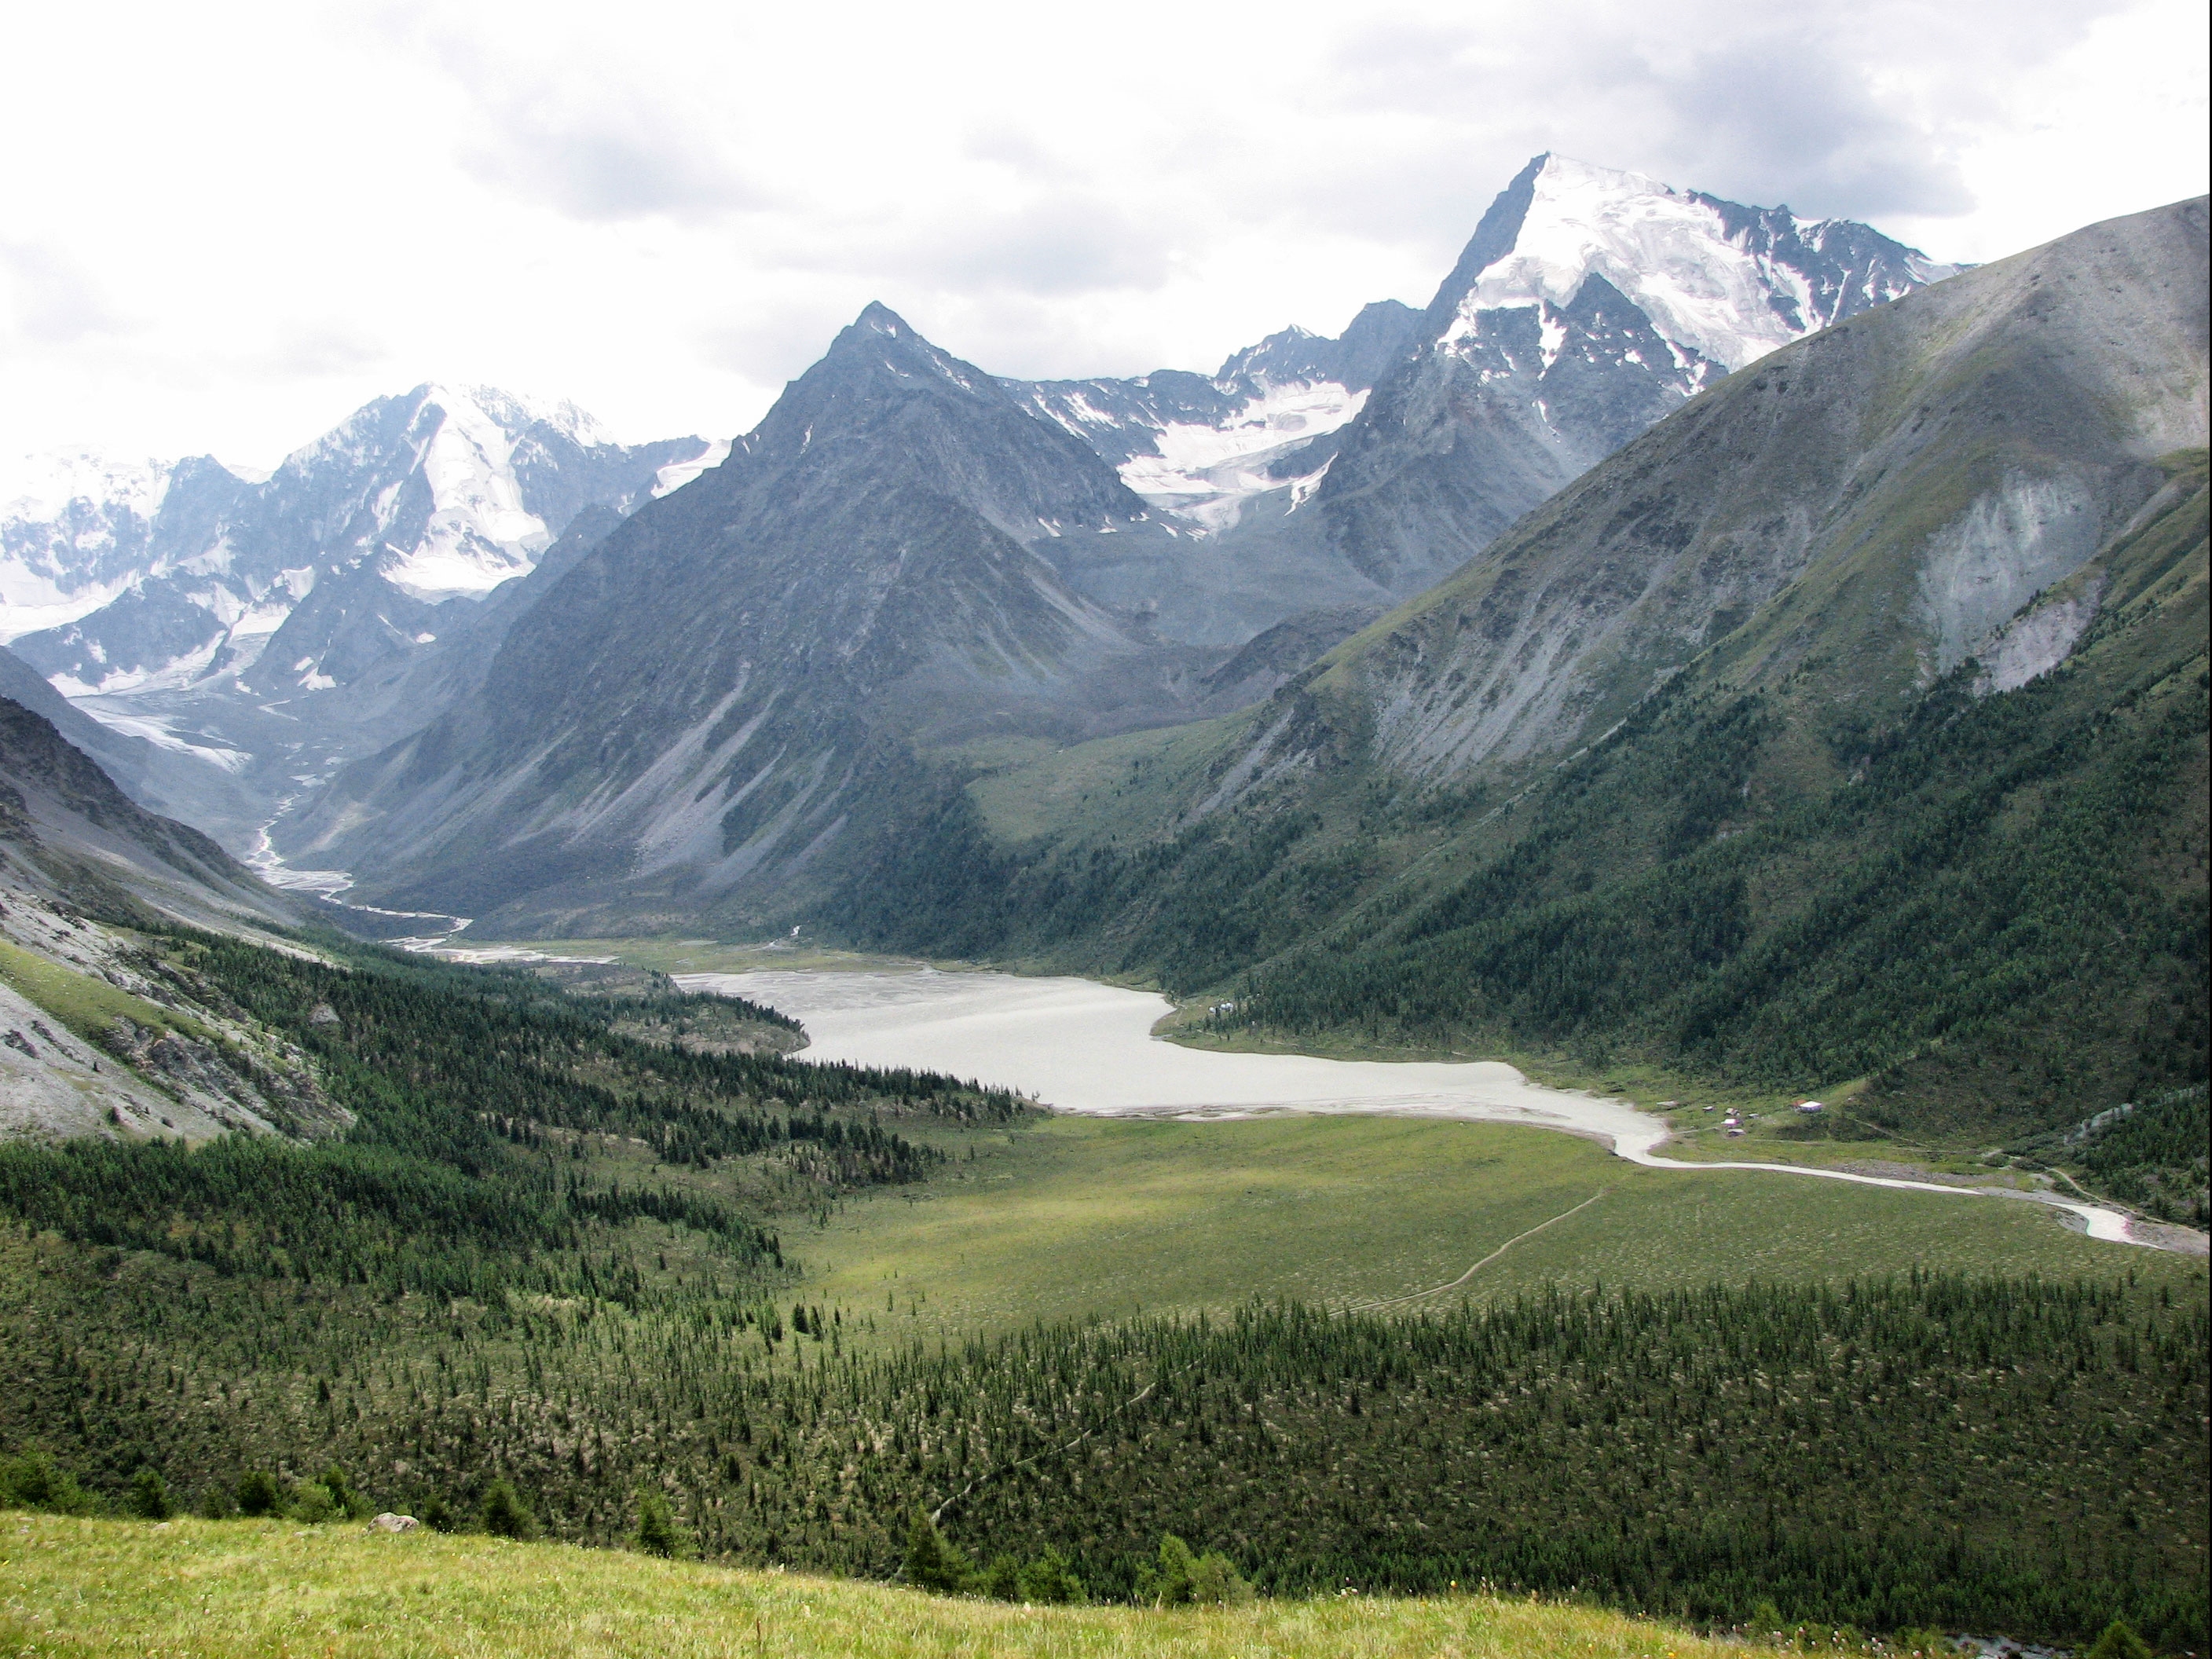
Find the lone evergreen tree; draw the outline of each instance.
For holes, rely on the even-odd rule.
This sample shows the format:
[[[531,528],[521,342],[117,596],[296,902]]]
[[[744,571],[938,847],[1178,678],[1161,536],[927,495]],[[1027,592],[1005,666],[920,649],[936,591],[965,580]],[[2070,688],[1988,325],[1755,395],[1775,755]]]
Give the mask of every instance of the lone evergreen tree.
[[[2088,1653],[2087,1659],[2154,1659],[2153,1650],[2124,1620],[2114,1620]]]
[[[925,1511],[916,1509],[909,1530],[904,1577],[912,1586],[939,1594],[957,1594],[966,1587],[969,1576],[968,1565],[958,1550],[944,1539]]]
[[[1163,1534],[1157,1565],[1139,1567],[1136,1582],[1137,1598],[1161,1607],[1188,1604],[1236,1605],[1251,1600],[1253,1591],[1225,1556],[1218,1553],[1194,1553],[1186,1542],[1175,1534]]]
[[[672,1509],[665,1495],[649,1489],[641,1489],[638,1497],[638,1520],[635,1542],[641,1552],[665,1558],[672,1558],[678,1553],[679,1540]]]
[[[357,1517],[368,1511],[366,1498],[354,1486],[342,1466],[333,1463],[327,1467],[319,1478],[321,1485],[330,1492],[334,1506],[341,1515]]]
[[[510,1482],[503,1477],[495,1480],[486,1492],[482,1508],[482,1518],[484,1529],[494,1535],[520,1540],[534,1537],[537,1529],[534,1519]]]
[[[173,1513],[173,1507],[161,1473],[149,1465],[142,1467],[134,1475],[131,1482],[129,1500],[131,1512],[140,1518],[155,1521],[168,1520]]]
[[[1087,1590],[1081,1578],[1075,1574],[1069,1559],[1057,1549],[1048,1547],[1037,1559],[1020,1568],[1016,1577],[1017,1599],[1038,1605],[1081,1605],[1088,1601]]]
[[[1197,1560],[1187,1544],[1177,1535],[1171,1533],[1162,1535],[1157,1565],[1139,1567],[1136,1583],[1137,1598],[1162,1607],[1185,1604],[1192,1600],[1192,1580]]]
[[[281,1503],[281,1495],[275,1477],[267,1471],[250,1471],[240,1477],[236,1488],[235,1498],[239,1514],[249,1517],[266,1516],[276,1513]]]

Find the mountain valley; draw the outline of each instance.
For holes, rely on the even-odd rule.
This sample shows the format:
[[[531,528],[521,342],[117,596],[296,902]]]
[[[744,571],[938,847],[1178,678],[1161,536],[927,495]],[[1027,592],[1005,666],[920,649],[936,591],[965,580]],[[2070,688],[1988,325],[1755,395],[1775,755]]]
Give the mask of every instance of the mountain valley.
[[[221,465],[48,458],[0,520],[0,1507],[21,1508],[0,1648],[173,1626],[180,1651],[380,1642],[418,1625],[512,1649],[553,1567],[599,1598],[541,1650],[585,1653],[653,1594],[664,1640],[704,1581],[787,1626],[700,1614],[731,1650],[838,1651],[877,1579],[965,1601],[867,1605],[886,1654],[956,1640],[1520,1653],[1739,1650],[1942,1653],[1960,1631],[2078,1645],[2132,1626],[2159,1652],[2204,1651],[2212,799],[2207,201],[2114,218],[1987,264],[1948,265],[1850,220],[1807,220],[1545,153],[1499,192],[1429,304],[1368,303],[1335,338],[1286,328],[1198,374],[1005,379],[870,303],[743,435],[619,443],[574,406],[436,383],[369,404],[261,479]],[[1111,1053],[1017,1007],[990,1066],[957,1048],[839,1047],[838,1011],[941,997],[943,1026],[977,1039],[979,967],[1115,981],[1127,1042]],[[179,1613],[160,1577],[216,1547],[329,1589],[280,1616],[255,1589]],[[1403,1060],[1517,1066],[1512,1111],[1480,1112],[1415,1077],[1387,1104],[1356,1080]],[[514,1540],[368,1539],[469,1575],[466,1614],[337,1537],[383,1508],[392,1528]],[[708,1563],[611,1575],[532,1537]],[[1219,1070],[1172,1097],[1146,1081],[1157,1038]],[[1676,1147],[1664,1164],[1589,1135],[1601,1114]],[[1303,1092],[1243,1080],[1291,1052]],[[1038,1079],[1091,1068],[1090,1108]]]

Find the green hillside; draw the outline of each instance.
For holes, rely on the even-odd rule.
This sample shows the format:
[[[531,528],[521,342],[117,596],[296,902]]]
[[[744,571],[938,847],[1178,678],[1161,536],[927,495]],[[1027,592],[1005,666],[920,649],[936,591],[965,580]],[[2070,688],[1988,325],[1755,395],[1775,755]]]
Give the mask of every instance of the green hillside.
[[[158,1652],[196,1659],[314,1653],[338,1659],[464,1659],[492,1652],[518,1659],[601,1659],[645,1653],[684,1659],[958,1659],[969,1656],[1095,1656],[1103,1659],[1420,1659],[1453,1653],[1465,1659],[1712,1659],[1742,1649],[1675,1627],[1583,1606],[1469,1594],[1425,1601],[1352,1596],[1218,1608],[1024,1607],[811,1576],[703,1566],[636,1554],[423,1533],[396,1537],[265,1522],[147,1523],[18,1516],[0,1516],[0,1651],[100,1659]]]
[[[1619,1170],[1579,1142],[1492,1126],[1333,1123],[1041,1126],[1018,1101],[915,1074],[811,1066],[699,1035],[713,1012],[648,983],[578,997],[524,972],[459,969],[332,944],[323,960],[179,931],[137,935],[135,969],[166,998],[303,1054],[351,1127],[313,1143],[230,1136],[199,1147],[97,1140],[0,1146],[0,1475],[21,1500],[126,1508],[161,1488],[198,1512],[276,1505],[306,1520],[371,1503],[471,1526],[509,1489],[553,1537],[608,1546],[635,1535],[650,1492],[685,1546],[725,1562],[894,1577],[918,1505],[978,1563],[1065,1558],[1096,1598],[1131,1597],[1164,1533],[1182,1534],[1279,1598],[1337,1588],[1430,1595],[1484,1582],[1728,1627],[1764,1612],[1889,1631],[1936,1621],[2076,1638],[2118,1611],[2176,1644],[2199,1640],[2205,1611],[2186,1566],[2205,1546],[2202,1269],[2081,1241],[2028,1206],[1841,1190],[1790,1195],[1769,1177]],[[1319,1308],[1431,1291],[1505,1246],[1496,1274],[1365,1314]],[[737,1009],[744,1029],[779,1030],[769,1011]]]

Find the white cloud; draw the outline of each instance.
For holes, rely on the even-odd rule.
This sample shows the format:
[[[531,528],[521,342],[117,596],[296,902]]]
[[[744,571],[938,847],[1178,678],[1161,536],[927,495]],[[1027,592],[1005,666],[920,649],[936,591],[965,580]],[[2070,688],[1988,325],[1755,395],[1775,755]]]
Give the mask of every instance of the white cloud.
[[[880,298],[958,353],[1001,373],[1067,375],[1199,367],[1290,321],[1334,331],[1371,298],[1425,301],[1493,193],[1530,154],[1547,148],[1753,202],[1868,218],[1943,257],[1982,258],[2205,187],[2202,9],[2168,0],[1869,0],[1854,8],[1747,8],[1733,0],[1280,5],[1261,11],[1203,0],[1167,12],[982,3],[770,8],[644,0],[629,5],[233,1],[222,8],[14,8],[0,40],[18,75],[1,110],[0,272],[0,452],[88,441],[123,450],[276,457],[373,396],[435,377],[570,396],[629,435],[742,430],[866,302]]]
[[[111,309],[97,278],[63,250],[53,246],[0,240],[0,289],[4,289],[12,330],[22,341],[41,346],[72,346],[94,337],[122,332],[128,325]]]

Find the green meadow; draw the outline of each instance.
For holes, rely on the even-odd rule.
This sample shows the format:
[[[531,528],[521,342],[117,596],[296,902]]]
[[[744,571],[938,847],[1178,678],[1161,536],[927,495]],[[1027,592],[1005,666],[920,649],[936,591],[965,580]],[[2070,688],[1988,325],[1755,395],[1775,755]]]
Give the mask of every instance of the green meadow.
[[[1061,1117],[963,1133],[958,1161],[920,1188],[870,1189],[784,1235],[811,1298],[872,1316],[880,1333],[902,1340],[1003,1330],[1036,1322],[1226,1308],[1257,1296],[1344,1306],[1430,1292],[1510,1245],[1459,1288],[1408,1305],[1499,1297],[1558,1284],[1654,1290],[1759,1279],[1827,1279],[1937,1266],[1948,1270],[2106,1275],[2133,1269],[2153,1282],[2202,1283],[2201,1261],[2082,1237],[2043,1206],[1975,1196],[1901,1192],[1781,1174],[1650,1170],[1618,1159],[1595,1143],[1544,1129],[1399,1117],[1289,1115],[1206,1121]]]

